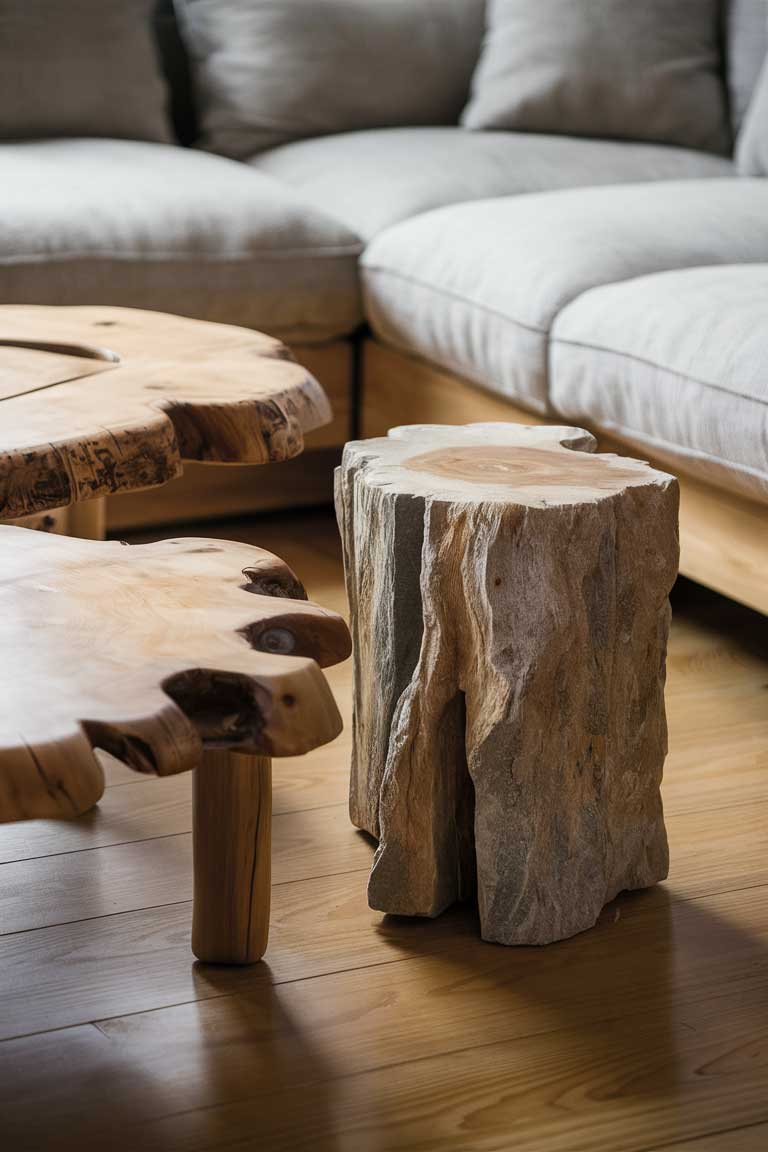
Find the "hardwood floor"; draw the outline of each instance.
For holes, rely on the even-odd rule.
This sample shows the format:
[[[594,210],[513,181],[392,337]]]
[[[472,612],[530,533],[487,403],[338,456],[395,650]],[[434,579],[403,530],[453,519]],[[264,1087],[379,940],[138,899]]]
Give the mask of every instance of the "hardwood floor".
[[[0,825],[0,1148],[8,1152],[108,1149],[156,1152],[249,1152],[426,1150],[524,1152],[756,1152],[768,1147],[768,620],[686,583],[676,590],[668,685],[670,744],[664,792],[673,859],[670,879],[658,888],[616,900],[593,931],[543,950],[501,948],[480,942],[471,909],[458,909],[433,922],[386,919],[366,908],[365,887],[373,845],[349,825],[345,805],[348,737],[301,759],[274,763],[273,927],[264,963],[247,970],[195,964],[189,946],[191,915],[190,776],[149,780],[109,762],[109,786],[100,808],[78,822]],[[327,513],[197,528],[193,533],[251,540],[280,554],[303,576],[314,599],[339,610],[344,604],[336,534]],[[351,676],[349,664],[329,672],[345,718],[349,721]]]

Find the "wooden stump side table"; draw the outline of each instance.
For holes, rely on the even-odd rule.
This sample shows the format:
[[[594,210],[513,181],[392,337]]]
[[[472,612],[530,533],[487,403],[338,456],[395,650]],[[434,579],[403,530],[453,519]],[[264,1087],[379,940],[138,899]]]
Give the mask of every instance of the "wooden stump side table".
[[[431,916],[477,891],[483,938],[507,944],[545,944],[588,929],[617,892],[651,885],[667,876],[668,852],[659,790],[667,740],[663,692],[670,592],[678,568],[677,482],[638,461],[595,453],[594,438],[580,429],[492,424],[454,428],[440,426],[395,428],[388,438],[348,444],[335,482],[353,634],[355,696],[350,810],[353,822],[379,839],[368,890],[371,907],[390,913]]]
[[[93,749],[104,749],[138,771],[166,775],[194,769],[194,875],[193,950],[201,960],[250,964],[261,957],[267,943],[270,884],[271,757],[300,755],[336,737],[342,719],[320,668],[343,660],[351,650],[347,626],[340,617],[306,601],[302,587],[284,563],[260,548],[224,541],[187,539],[135,546],[75,539],[5,526],[0,527],[0,648],[4,654],[0,703],[0,821],[37,817],[74,817],[95,805],[103,791],[103,774]]]

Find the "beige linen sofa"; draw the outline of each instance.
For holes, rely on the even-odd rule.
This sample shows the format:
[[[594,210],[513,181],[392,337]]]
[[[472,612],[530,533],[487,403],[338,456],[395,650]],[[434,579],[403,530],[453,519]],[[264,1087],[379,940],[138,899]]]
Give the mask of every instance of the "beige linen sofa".
[[[619,139],[568,131],[568,113],[558,104],[554,130],[541,131],[530,101],[511,100],[526,129],[470,126],[479,102],[476,63],[495,47],[484,0],[287,0],[283,7],[252,0],[79,0],[67,9],[80,45],[93,41],[96,10],[102,76],[69,78],[42,0],[33,0],[12,28],[24,76],[39,69],[34,103],[0,93],[0,302],[133,305],[259,328],[285,339],[328,388],[336,419],[309,442],[307,456],[280,470],[194,470],[162,491],[110,501],[112,528],[327,501],[339,446],[352,435],[378,435],[395,423],[502,419],[580,423],[594,431],[603,446],[652,460],[681,476],[682,571],[763,611],[768,611],[768,183],[758,161],[741,162],[746,125],[755,120],[768,37],[768,0],[705,0],[718,17],[717,36],[691,53],[691,67],[711,95],[720,84],[727,123],[717,123],[711,147],[685,145],[703,134],[697,118],[669,127],[669,107],[629,109],[627,134]],[[46,39],[62,73],[48,113],[44,105]],[[514,0],[498,0],[493,19],[520,18]],[[144,78],[135,108],[128,76],[121,90],[120,70]],[[655,115],[663,140],[643,138]],[[265,28],[277,41],[264,56]]]

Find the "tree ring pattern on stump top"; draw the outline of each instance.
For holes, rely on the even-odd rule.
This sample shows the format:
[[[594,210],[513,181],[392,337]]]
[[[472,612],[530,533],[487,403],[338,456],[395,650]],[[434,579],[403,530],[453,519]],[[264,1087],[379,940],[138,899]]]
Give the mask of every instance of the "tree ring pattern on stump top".
[[[427,472],[439,477],[482,485],[503,485],[515,488],[552,486],[560,488],[572,487],[614,492],[629,484],[647,483],[647,474],[642,467],[627,465],[616,458],[559,448],[540,448],[490,444],[447,447],[419,454],[403,461],[402,466],[410,471]]]

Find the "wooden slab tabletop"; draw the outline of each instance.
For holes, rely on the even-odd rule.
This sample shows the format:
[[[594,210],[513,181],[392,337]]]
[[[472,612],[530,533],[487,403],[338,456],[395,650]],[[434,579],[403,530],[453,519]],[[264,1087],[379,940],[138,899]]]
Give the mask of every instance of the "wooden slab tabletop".
[[[342,721],[320,667],[336,663],[350,654],[348,627],[339,616],[307,601],[302,587],[282,560],[254,546],[217,540],[184,539],[134,546],[113,542],[87,541],[0,525],[0,681],[0,821],[34,817],[73,816],[91,807],[100,797],[104,779],[92,748],[102,748],[138,771],[166,775],[196,767],[204,748],[230,748],[265,756],[299,755],[336,737]]]
[[[103,307],[0,306],[0,521],[115,493],[158,486],[181,474],[183,460],[237,464],[283,461],[301,454],[306,433],[329,422],[333,413],[321,387],[280,341],[251,330],[145,311]]]

